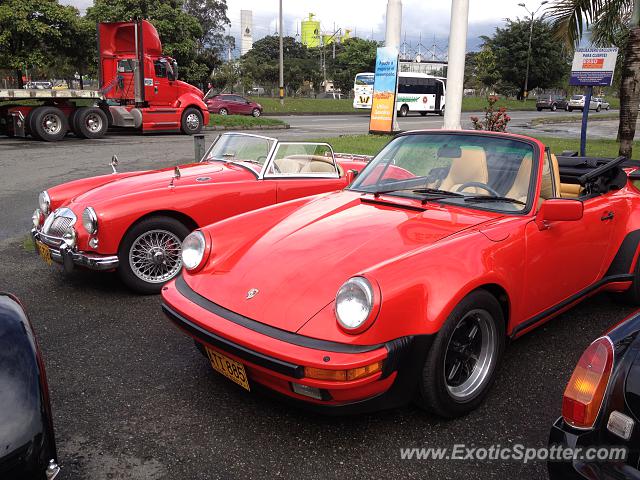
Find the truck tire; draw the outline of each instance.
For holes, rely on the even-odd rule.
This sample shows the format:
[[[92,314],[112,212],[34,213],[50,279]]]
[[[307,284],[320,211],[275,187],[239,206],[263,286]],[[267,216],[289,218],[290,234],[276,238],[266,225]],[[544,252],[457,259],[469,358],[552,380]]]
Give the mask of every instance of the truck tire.
[[[101,109],[94,107],[82,107],[73,114],[73,131],[81,138],[93,139],[102,138],[108,129],[108,120],[106,115]]]
[[[35,122],[34,124],[35,117],[37,113],[40,109],[45,107],[36,107],[30,111],[26,119],[26,125],[28,128],[29,133],[31,134],[32,138],[39,140],[41,140],[41,138],[39,137],[35,128]]]
[[[50,142],[62,140],[68,131],[68,122],[64,113],[59,108],[48,106],[44,106],[34,109],[31,114],[30,128],[33,136],[41,140]]]
[[[399,110],[399,116],[402,117],[407,117],[409,112],[409,107],[406,105],[402,105],[400,109]]]
[[[117,272],[124,283],[133,290],[141,294],[155,294],[160,293],[162,286],[180,273],[182,265],[181,252],[182,241],[190,233],[190,229],[176,219],[165,216],[154,216],[142,220],[129,229],[121,242],[118,252],[119,262]]]
[[[202,114],[199,109],[193,107],[189,107],[183,112],[181,120],[181,130],[184,134],[189,135],[193,135],[201,132],[203,128],[203,118]]]

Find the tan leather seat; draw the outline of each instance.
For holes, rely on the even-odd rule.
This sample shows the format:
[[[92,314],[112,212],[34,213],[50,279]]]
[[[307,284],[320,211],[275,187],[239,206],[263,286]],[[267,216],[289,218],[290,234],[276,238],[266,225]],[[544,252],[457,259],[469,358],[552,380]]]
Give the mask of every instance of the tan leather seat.
[[[325,161],[311,161],[304,165],[300,171],[302,173],[336,173],[336,168],[332,164]]]
[[[581,196],[583,192],[583,188],[580,184],[576,184],[560,183],[560,196],[563,198],[577,198]]]
[[[532,155],[528,154],[523,159],[521,163],[512,186],[510,190],[506,193],[506,197],[515,199],[526,203],[528,195],[531,177],[532,167]]]
[[[543,173],[541,189],[541,198],[545,199],[554,198],[558,198],[561,196],[560,179],[559,166],[557,158],[554,154],[550,154],[551,160],[551,169],[549,169],[546,160],[548,155],[544,154],[545,161],[543,167]]]
[[[438,188],[442,190],[457,192],[459,187],[463,184],[471,182],[478,182],[484,184],[488,184],[488,171],[485,151],[481,148],[473,147],[461,147],[461,156],[452,160],[450,169],[447,176],[442,182]],[[463,192],[481,195],[487,195],[490,193],[480,187],[465,187]]]
[[[273,173],[278,174],[278,173],[285,174],[295,174],[300,172],[304,164],[300,161],[289,157],[284,158],[275,160],[274,162],[277,168]]]

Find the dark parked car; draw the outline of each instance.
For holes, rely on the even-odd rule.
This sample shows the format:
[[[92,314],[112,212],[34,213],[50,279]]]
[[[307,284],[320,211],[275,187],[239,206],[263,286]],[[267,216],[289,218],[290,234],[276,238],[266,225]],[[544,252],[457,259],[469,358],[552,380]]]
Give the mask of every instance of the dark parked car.
[[[14,296],[0,292],[0,479],[5,480],[21,479],[50,480],[56,477],[59,471],[47,382],[42,357],[31,325],[22,306]]]
[[[544,109],[550,109],[551,111],[562,110],[568,110],[568,100],[564,96],[558,95],[539,95],[536,102],[536,107],[538,111],[542,111]]]
[[[249,100],[239,95],[231,94],[219,94],[205,100],[210,113],[225,115],[231,114],[236,115],[251,115],[255,117],[259,117],[262,114],[263,108],[260,104]]]
[[[640,430],[637,425],[640,415],[640,311],[592,343],[581,357],[568,384],[563,398],[562,415],[552,427],[549,444],[566,447],[587,449],[602,446],[625,447],[629,450],[626,460],[589,461],[583,458],[565,462],[548,462],[550,479],[640,479],[639,460]]]

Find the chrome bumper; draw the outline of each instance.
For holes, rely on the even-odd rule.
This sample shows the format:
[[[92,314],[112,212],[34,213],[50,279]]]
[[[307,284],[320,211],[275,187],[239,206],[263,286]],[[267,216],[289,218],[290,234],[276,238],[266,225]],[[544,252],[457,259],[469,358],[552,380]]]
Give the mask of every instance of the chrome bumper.
[[[79,266],[93,270],[101,271],[112,270],[118,267],[119,261],[117,255],[105,255],[83,252],[78,252],[77,250],[70,248],[60,239],[46,235],[36,229],[32,229],[31,233],[34,243],[38,241],[49,247],[51,255],[51,260],[64,266],[65,271],[71,271],[75,266]]]

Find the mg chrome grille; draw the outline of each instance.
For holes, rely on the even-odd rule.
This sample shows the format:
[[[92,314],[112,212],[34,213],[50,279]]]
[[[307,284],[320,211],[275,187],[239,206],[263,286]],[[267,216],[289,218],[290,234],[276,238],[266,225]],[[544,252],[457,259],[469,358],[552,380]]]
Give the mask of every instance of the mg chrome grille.
[[[48,236],[52,237],[61,238],[65,232],[75,224],[77,219],[73,211],[67,208],[60,208],[50,214],[45,221],[43,227],[43,233]]]

